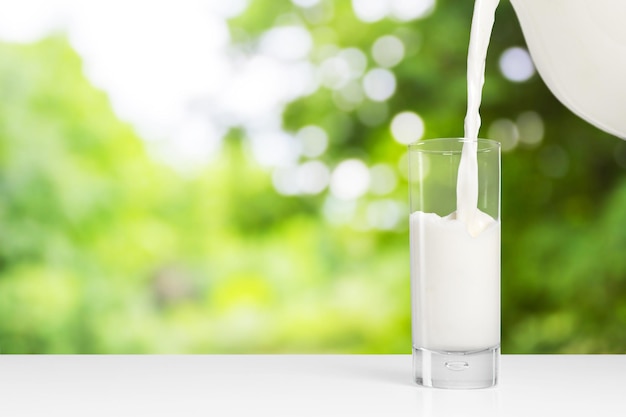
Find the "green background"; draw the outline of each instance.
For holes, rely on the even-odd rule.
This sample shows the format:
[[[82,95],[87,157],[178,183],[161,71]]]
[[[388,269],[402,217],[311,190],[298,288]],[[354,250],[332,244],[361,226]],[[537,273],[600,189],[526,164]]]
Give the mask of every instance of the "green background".
[[[330,195],[282,196],[273,189],[271,171],[258,165],[249,153],[246,129],[232,128],[223,140],[219,157],[194,176],[185,176],[151,158],[133,128],[116,117],[105,93],[92,86],[83,74],[81,61],[62,34],[28,45],[0,43],[0,353],[236,353],[281,352],[409,353],[411,348],[408,242],[408,221],[389,231],[358,227],[370,204],[383,200],[407,204],[407,185],[399,164],[406,150],[391,137],[390,121],[397,112],[414,111],[425,120],[425,138],[461,136],[466,97],[465,65],[473,1],[439,0],[433,15],[406,23],[387,19],[369,24],[357,20],[349,1],[329,2],[334,14],[325,23],[311,24],[290,1],[253,0],[245,13],[229,22],[235,49],[252,50],[262,32],[286,22],[301,22],[314,32],[315,45],[309,60],[318,65],[324,44],[360,48],[368,57],[368,68],[375,67],[370,51],[374,40],[391,33],[405,41],[407,56],[392,69],[398,82],[396,93],[383,106],[387,115],[375,126],[362,124],[357,109],[345,112],[336,107],[332,91],[323,88],[290,104],[283,115],[284,130],[294,132],[310,123],[324,128],[330,137],[329,149],[319,158],[331,167],[348,158],[359,158],[369,166],[383,162],[396,169],[400,183],[385,197],[369,193],[357,200],[352,223],[330,222],[323,212]],[[625,353],[626,349],[626,143],[600,131],[575,117],[553,97],[537,74],[522,84],[505,79],[498,68],[498,58],[508,47],[525,45],[511,4],[503,1],[499,8],[489,54],[482,110],[483,137],[494,120],[515,120],[530,110],[540,115],[546,128],[542,142],[531,145],[523,143],[503,154],[502,245],[502,347],[504,353]],[[315,30],[318,26],[331,27],[333,32]]]

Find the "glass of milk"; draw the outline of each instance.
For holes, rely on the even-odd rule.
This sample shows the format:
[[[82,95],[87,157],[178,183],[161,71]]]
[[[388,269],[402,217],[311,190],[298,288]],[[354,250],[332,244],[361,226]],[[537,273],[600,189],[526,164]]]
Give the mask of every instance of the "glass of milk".
[[[500,144],[494,141],[451,138],[425,140],[409,145],[410,243],[413,357],[415,381],[421,385],[440,388],[484,388],[496,385],[499,365],[500,342]],[[474,170],[459,169],[462,159],[467,167],[467,157],[473,160]],[[457,218],[457,212],[464,214]]]

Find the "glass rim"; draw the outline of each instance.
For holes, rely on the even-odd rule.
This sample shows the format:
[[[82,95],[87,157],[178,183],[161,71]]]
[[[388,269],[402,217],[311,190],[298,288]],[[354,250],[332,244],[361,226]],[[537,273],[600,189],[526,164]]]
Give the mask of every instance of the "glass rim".
[[[434,138],[432,139],[426,139],[413,142],[407,145],[408,150],[413,151],[427,153],[460,153],[462,150],[460,146],[458,149],[452,147],[435,149],[429,147],[445,143],[453,143],[457,144],[462,143],[475,142],[471,139],[465,138]],[[478,147],[477,152],[487,152],[501,149],[501,143],[495,140],[489,139],[479,138],[477,139]]]

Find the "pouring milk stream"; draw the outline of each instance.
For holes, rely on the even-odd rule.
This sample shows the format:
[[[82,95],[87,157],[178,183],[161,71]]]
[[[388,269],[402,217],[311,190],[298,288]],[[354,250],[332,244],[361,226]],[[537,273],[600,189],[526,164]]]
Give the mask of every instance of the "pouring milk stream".
[[[465,119],[465,138],[471,141],[464,144],[459,168],[457,184],[457,205],[456,218],[465,224],[472,236],[476,236],[484,227],[487,220],[484,213],[478,212],[478,187],[477,142],[481,121],[479,111],[485,76],[485,64],[489,42],[495,18],[495,11],[500,0],[476,0],[472,23],[468,52],[467,71],[467,111]]]

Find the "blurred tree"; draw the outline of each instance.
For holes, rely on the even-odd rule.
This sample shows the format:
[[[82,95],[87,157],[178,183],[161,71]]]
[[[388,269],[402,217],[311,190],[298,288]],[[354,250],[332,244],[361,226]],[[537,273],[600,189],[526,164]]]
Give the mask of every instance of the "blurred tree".
[[[354,10],[359,2],[319,1],[303,8],[298,1],[253,0],[244,14],[230,21],[234,47],[248,55],[260,54],[262,37],[275,27],[296,26],[309,32],[314,45],[302,61],[312,65],[319,85],[311,93],[290,103],[283,113],[283,127],[301,146],[328,138],[326,150],[302,152],[293,171],[261,166],[251,149],[250,128],[235,126],[224,138],[220,156],[195,175],[182,175],[152,159],[131,127],[117,119],[105,94],[91,86],[83,75],[80,59],[61,36],[28,46],[0,44],[0,306],[0,352],[328,352],[409,353],[410,325],[405,145],[412,134],[423,138],[461,136],[465,105],[465,64],[473,2],[438,1],[432,12],[366,19]],[[483,134],[502,141],[507,151],[503,159],[503,350],[508,353],[571,352],[624,352],[626,337],[620,329],[626,324],[626,261],[619,255],[626,242],[623,207],[626,202],[626,144],[580,121],[554,99],[537,75],[522,82],[512,82],[500,71],[499,60],[510,47],[524,47],[524,41],[511,6],[503,1],[499,8],[488,60],[482,112]],[[411,112],[409,138],[391,128],[398,113]],[[299,177],[307,187],[290,190]]]

